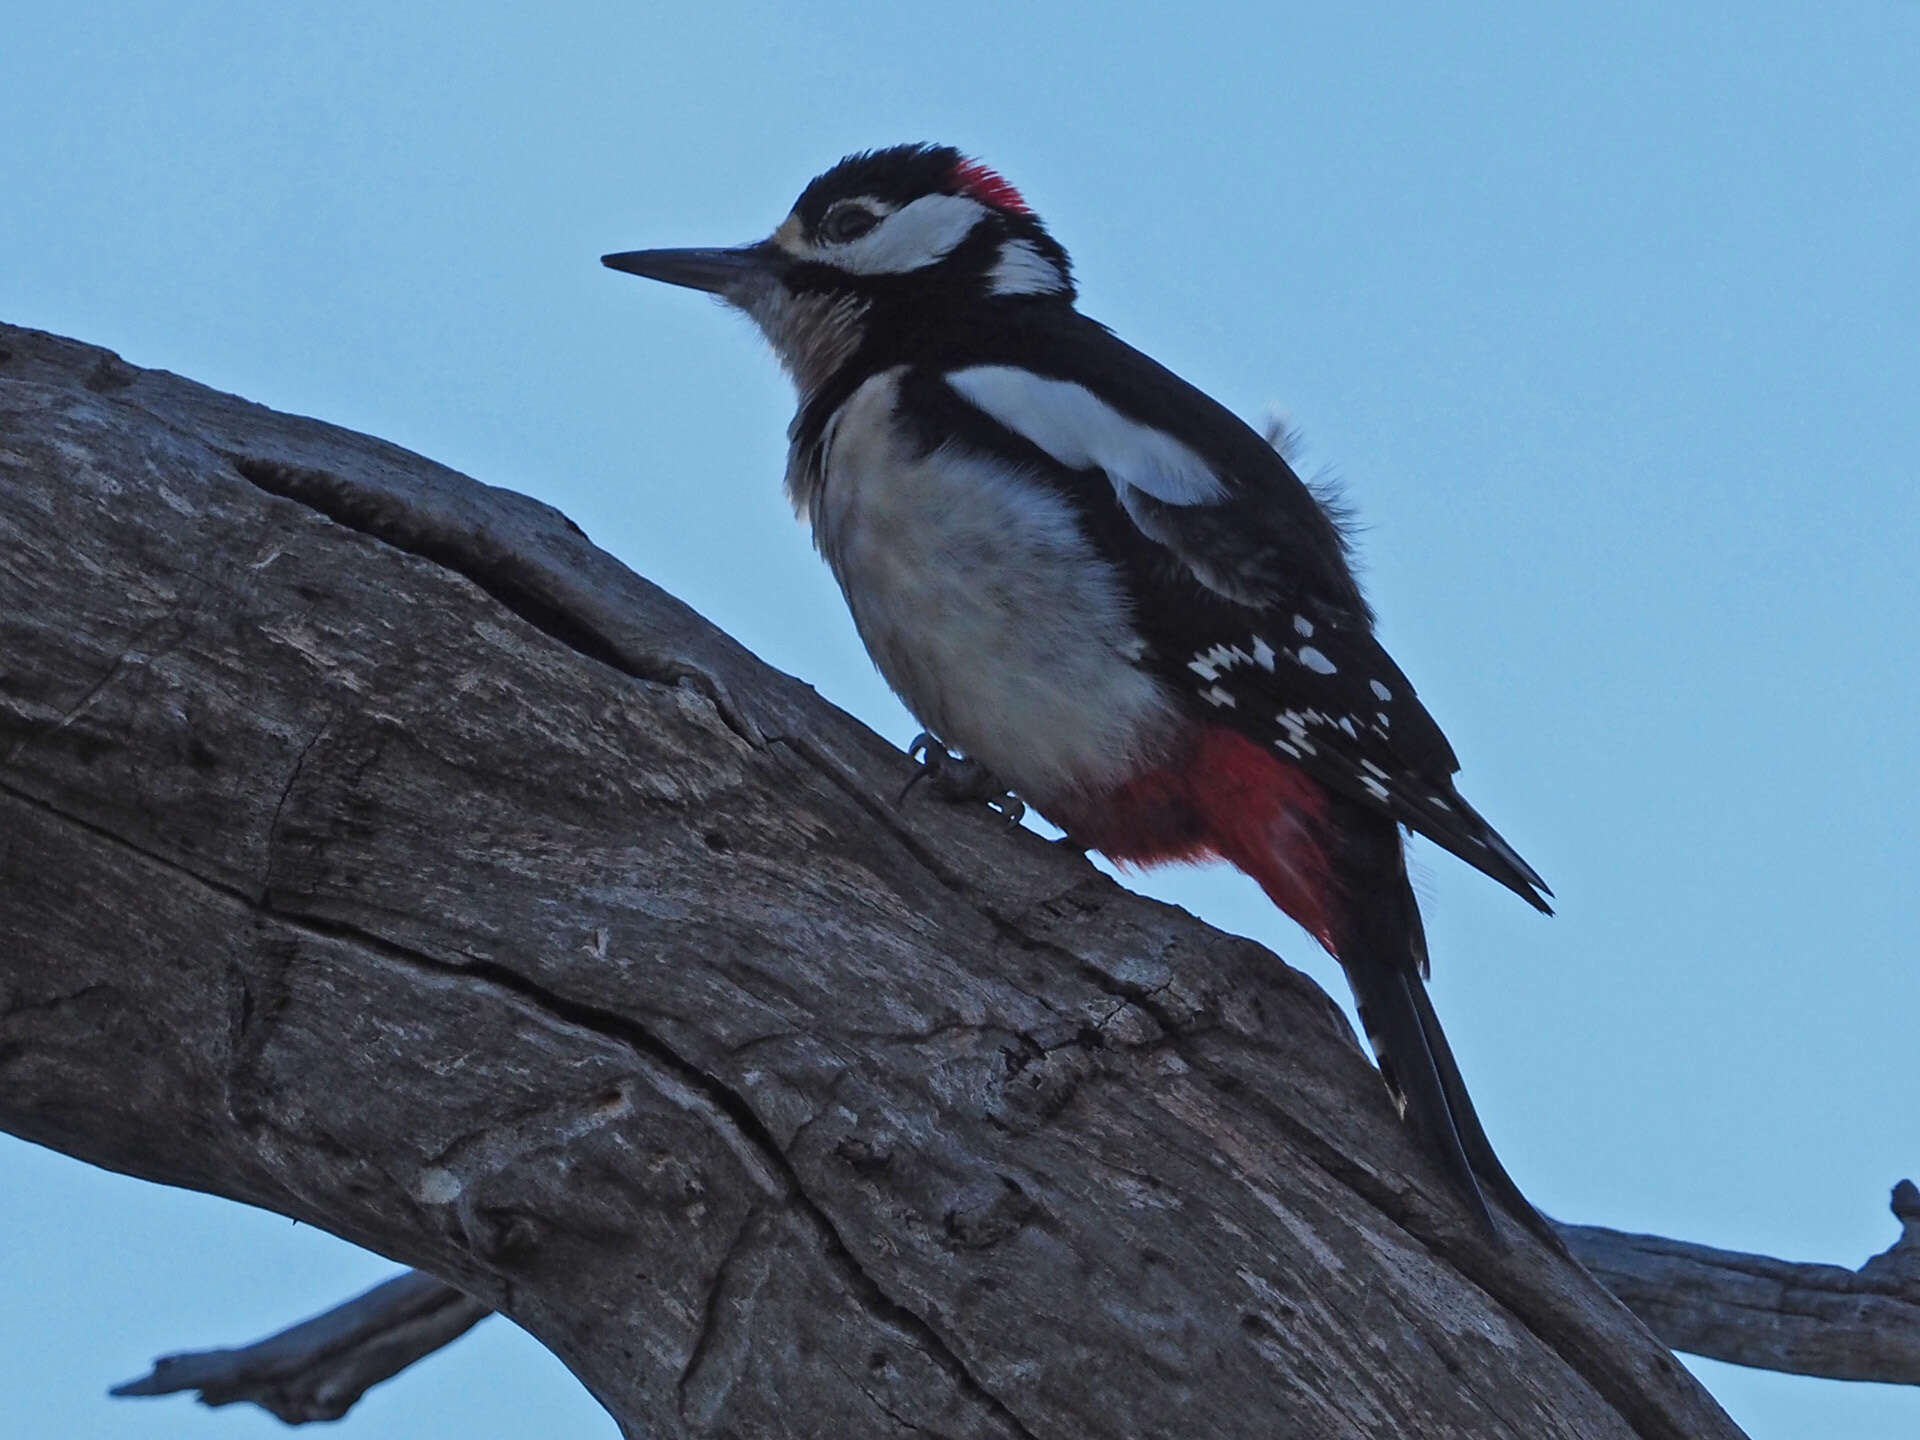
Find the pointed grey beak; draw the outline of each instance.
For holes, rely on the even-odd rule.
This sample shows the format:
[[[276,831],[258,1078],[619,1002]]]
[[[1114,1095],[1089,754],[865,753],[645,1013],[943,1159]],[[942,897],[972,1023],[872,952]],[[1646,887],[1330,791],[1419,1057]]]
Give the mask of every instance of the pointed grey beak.
[[[602,263],[609,268],[675,285],[725,295],[778,274],[787,262],[784,253],[767,242],[738,247],[711,249],[656,249],[603,255]]]

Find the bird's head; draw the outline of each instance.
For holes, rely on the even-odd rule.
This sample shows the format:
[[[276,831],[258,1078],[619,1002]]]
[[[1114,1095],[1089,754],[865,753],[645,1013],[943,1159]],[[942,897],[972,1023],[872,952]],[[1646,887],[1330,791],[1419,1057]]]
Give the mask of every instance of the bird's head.
[[[862,347],[921,347],[965,324],[975,307],[1007,303],[1073,302],[1069,258],[1008,181],[949,146],[907,145],[850,156],[808,184],[783,222],[763,241],[733,248],[645,250],[606,255],[602,263],[617,270],[715,294],[755,319],[804,395],[813,392]]]

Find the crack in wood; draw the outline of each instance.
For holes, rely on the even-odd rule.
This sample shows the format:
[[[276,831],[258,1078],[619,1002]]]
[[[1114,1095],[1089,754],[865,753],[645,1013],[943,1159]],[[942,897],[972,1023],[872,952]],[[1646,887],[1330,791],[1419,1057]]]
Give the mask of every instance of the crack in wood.
[[[138,628],[99,677],[58,717],[39,726],[25,726],[14,744],[0,760],[0,767],[14,767],[27,746],[48,741],[70,727],[127,669],[132,662],[148,665],[165,655],[184,638],[191,628],[191,615],[183,615],[177,605],[174,610],[155,617]],[[168,642],[156,648],[142,649],[153,634],[169,626],[177,626],[176,632]],[[207,587],[195,577],[188,577],[200,585],[195,602]]]
[[[438,974],[471,978],[507,992],[560,1020],[656,1060],[712,1105],[706,1113],[738,1157],[759,1156],[797,1213],[808,1221],[826,1257],[841,1267],[855,1295],[876,1319],[911,1335],[962,1391],[1020,1437],[1035,1438],[1002,1398],[983,1383],[931,1322],[897,1299],[862,1265],[823,1206],[808,1193],[795,1166],[743,1095],[684,1056],[630,1017],[565,997],[495,962],[475,961],[460,966],[431,957],[354,926],[299,914],[209,878],[130,839],[0,782],[0,790],[229,899],[300,931],[366,948],[384,959]]]
[[[710,1349],[723,1323],[722,1310],[727,1298],[725,1294],[737,1260],[750,1243],[756,1242],[764,1235],[763,1210],[758,1206],[750,1208],[730,1239],[706,1289],[699,1325],[675,1386],[677,1408],[683,1419],[689,1415],[689,1391],[708,1359]],[[700,1424],[709,1422],[716,1407],[711,1403],[699,1407],[707,1413],[700,1417]]]
[[[886,1422],[974,1436],[1259,1425],[1258,1395],[1296,1428],[1322,1415],[1353,1436],[1379,1409],[1444,1417],[1435,1435],[1530,1423],[1534,1434],[1625,1436],[1619,1414],[1508,1312],[1516,1299],[1578,1317],[1594,1347],[1645,1365],[1670,1360],[1564,1261],[1488,1273],[1493,1291],[1416,1257],[1367,1190],[1325,1179],[1339,1156],[1389,1189],[1404,1148],[1306,981],[1260,978],[1252,949],[1132,897],[1021,838],[884,806],[899,755],[566,529],[555,512],[377,442],[131,367],[113,368],[110,400],[83,385],[102,352],[6,329],[27,383],[67,394],[82,461],[36,460],[22,484],[70,488],[116,480],[110,523],[29,551],[91,635],[123,633],[126,585],[215,562],[255,561],[271,583],[221,587],[194,634],[192,664],[166,667],[168,725],[134,725],[110,774],[64,752],[30,751],[5,816],[102,884],[135,875],[158,903],[147,945],[175,945],[201,1030],[149,1047],[148,1093],[65,1110],[58,1089],[22,1093],[11,1123],[109,1163],[289,1209],[380,1247],[430,1256],[537,1325],[634,1434],[648,1415],[673,1434],[676,1374],[690,1402],[737,1337],[755,1347],[714,1422],[793,1433],[786,1396],[830,1404],[839,1434]],[[472,1176],[492,1164],[483,1117],[566,1092],[583,1072],[625,1087],[688,1148],[658,1174],[663,1198],[696,1173],[725,1206],[635,1211],[579,1187],[650,1164],[626,1126],[484,1187],[499,1206],[473,1206],[463,1235],[409,1192],[428,1150]],[[360,785],[341,741],[310,737],[338,675],[246,643],[260,622],[293,615],[297,597],[341,602],[309,637],[343,667],[397,650],[410,684],[390,704],[420,739]],[[657,715],[690,759],[748,775],[712,844],[626,804],[606,726]],[[146,985],[123,1004],[178,999],[129,946],[145,933],[135,906],[113,934],[88,925],[51,880],[0,915],[22,933],[60,936],[78,963]],[[1181,1263],[1229,1288],[1242,1263],[1346,1299],[1338,1313],[1293,1315],[1278,1359],[1251,1351],[1232,1297],[1162,1286]],[[744,1205],[780,1226],[777,1300],[820,1347],[780,1345],[784,1311],[728,1308],[750,1257],[727,1237]],[[259,1079],[294,1123],[261,1138],[228,1127],[205,1077],[230,1058],[229,1097]],[[1094,1161],[1136,1156],[1179,1187],[1173,1206],[1089,1177]],[[298,954],[297,1005],[277,1014],[253,956],[268,933]],[[1731,1431],[1685,1378],[1647,1396],[1702,1437]],[[1300,1184],[1285,1210],[1325,1221],[1311,1235],[1267,1233],[1260,1182]],[[599,1216],[612,1204],[626,1229],[515,1234],[516,1214]],[[112,1085],[118,1060],[95,1041],[71,1055],[76,1086]],[[1441,1250],[1458,1245],[1438,1196],[1398,1195]],[[825,813],[842,829],[819,864],[784,842]],[[1089,1066],[1115,1078],[1057,1122],[1033,1115],[1072,1091]],[[760,1007],[756,978],[789,950],[806,972]],[[78,673],[52,664],[60,710],[116,647],[103,642]],[[689,722],[606,682],[612,672],[666,688]],[[442,643],[476,632],[480,648],[405,646],[407,618],[432,619]],[[193,963],[207,945],[247,970],[252,997]],[[875,1334],[901,1368],[847,1391]],[[450,714],[438,704],[447,682],[473,672],[498,678]],[[470,1088],[458,1072],[478,1024],[498,1050]],[[279,688],[259,712],[229,702],[236,674]],[[633,924],[658,926],[657,973],[627,954]],[[399,1062],[390,1086],[348,1077],[362,1042],[375,1063]],[[1464,1373],[1435,1363],[1414,1324],[1437,1324]],[[1005,1016],[1005,1066],[966,1022]],[[897,955],[900,998],[861,991]],[[744,763],[772,731],[796,760]],[[139,483],[156,444],[165,447],[165,492]],[[1499,1331],[1514,1354],[1481,1353],[1472,1326]],[[592,969],[553,970],[585,933]],[[348,1128],[325,1118],[343,1097],[368,1104]],[[699,1330],[705,1351],[688,1379],[679,1345]],[[778,1050],[749,1073],[743,1032]],[[222,746],[217,776],[189,748],[203,737]],[[690,895],[706,943],[676,933]],[[604,892],[581,866],[629,865]],[[249,1074],[245,1053],[272,1037],[270,1066]],[[832,1100],[857,1067],[858,1113]],[[615,997],[623,975],[655,1008]],[[1298,1118],[1277,1126],[1248,1093]],[[512,760],[553,742],[524,774]]]
[[[365,490],[347,478],[327,470],[229,451],[220,452],[240,477],[268,494],[297,503],[341,525],[463,577],[535,629],[574,652],[640,681],[669,687],[689,685],[707,700],[724,725],[756,750],[767,742],[758,725],[734,699],[724,681],[697,666],[660,657],[642,657],[554,599],[542,584],[539,568],[510,550],[483,544],[483,536],[445,532],[415,511],[394,505],[389,497]]]
[[[858,1297],[874,1316],[911,1335],[960,1389],[1020,1436],[1035,1439],[1011,1408],[976,1376],[957,1351],[928,1320],[890,1294],[862,1264],[821,1202],[809,1192],[790,1158],[743,1094],[677,1051],[633,1018],[565,997],[491,961],[454,966],[349,927],[280,914],[280,918],[326,931],[338,929],[348,937],[424,969],[478,977],[522,997],[554,1016],[655,1058],[713,1103],[741,1139],[770,1166],[794,1211],[814,1229],[826,1257],[840,1265]]]

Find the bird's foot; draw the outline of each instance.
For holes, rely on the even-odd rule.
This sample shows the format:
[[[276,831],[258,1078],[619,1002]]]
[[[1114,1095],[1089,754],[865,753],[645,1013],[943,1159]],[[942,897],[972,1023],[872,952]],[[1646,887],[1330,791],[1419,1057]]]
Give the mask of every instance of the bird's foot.
[[[901,791],[898,803],[904,803],[913,790],[924,781],[938,798],[951,803],[984,803],[1003,818],[1008,825],[1017,825],[1024,816],[1026,808],[1023,802],[977,761],[951,753],[933,734],[921,732],[906,751],[921,767]]]

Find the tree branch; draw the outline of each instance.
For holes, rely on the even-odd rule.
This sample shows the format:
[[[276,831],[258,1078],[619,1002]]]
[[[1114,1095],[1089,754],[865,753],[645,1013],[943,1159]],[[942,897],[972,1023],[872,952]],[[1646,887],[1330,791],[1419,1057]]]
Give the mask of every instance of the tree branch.
[[[1580,1268],[1515,1228],[1492,1248],[1404,1133],[1335,1006],[1270,953],[1112,885],[1075,853],[977,813],[894,803],[909,769],[900,753],[595,549],[556,512],[368,438],[269,411],[54,336],[0,331],[0,1126],[105,1166],[270,1207],[422,1269],[512,1317],[563,1359],[631,1434],[1037,1436],[1216,1434],[1710,1440],[1739,1433],[1662,1346]]]
[[[339,1419],[375,1385],[462,1336],[490,1312],[489,1308],[423,1272],[411,1271],[383,1283],[322,1314],[245,1347],[162,1356],[148,1375],[114,1387],[110,1393],[123,1397],[157,1396],[191,1390],[209,1407],[250,1401],[289,1424]]]
[[[1920,1190],[1904,1179],[1894,1190],[1892,1208],[1904,1231],[1892,1247],[1853,1272],[1838,1266],[1801,1264],[1599,1227],[1556,1224],[1571,1252],[1671,1348],[1740,1365],[1834,1379],[1920,1385]],[[195,1389],[210,1406],[251,1399],[289,1423],[340,1418],[365,1391],[458,1337],[489,1312],[459,1292],[416,1270],[317,1317],[248,1347],[163,1357],[150,1375],[112,1390],[119,1396],[150,1396]]]
[[[1559,1227],[1575,1257],[1674,1349],[1742,1365],[1835,1379],[1920,1385],[1920,1190],[1904,1179],[1893,1190],[1892,1209],[1904,1228],[1896,1244],[1855,1271],[1832,1265],[1795,1263],[1675,1240],[1584,1226]]]

